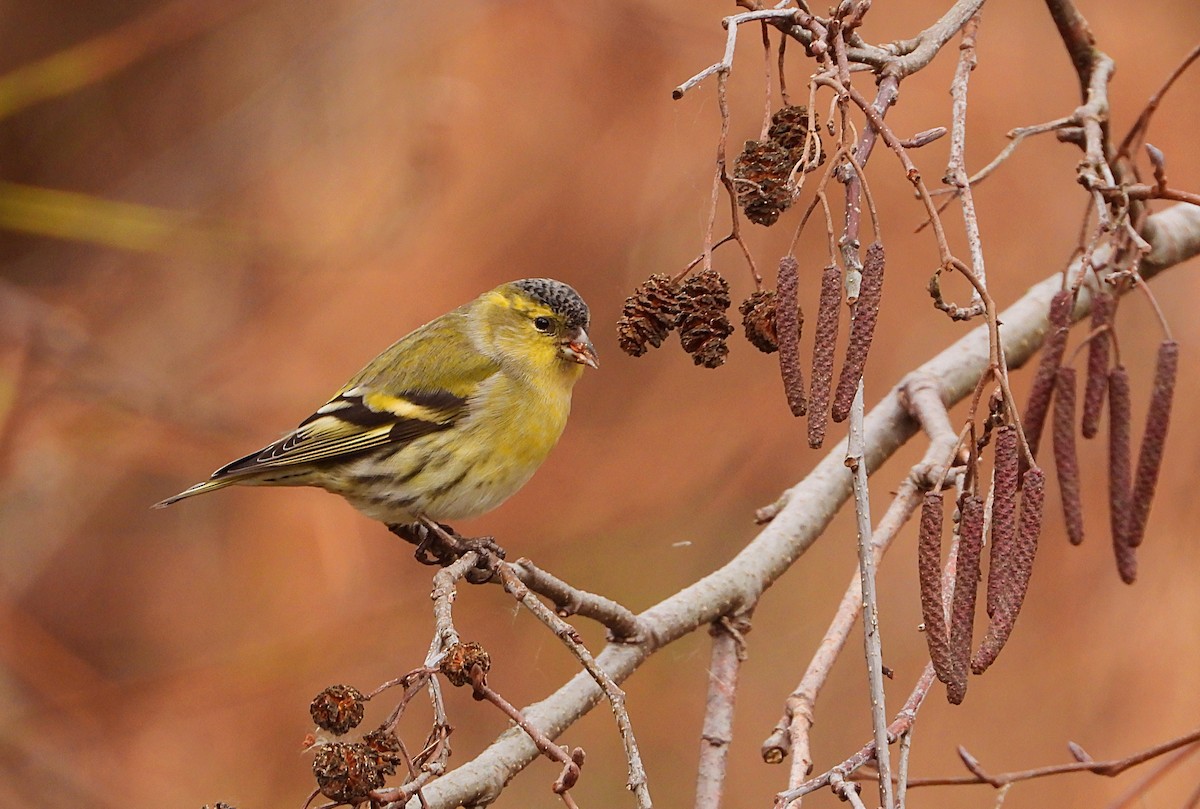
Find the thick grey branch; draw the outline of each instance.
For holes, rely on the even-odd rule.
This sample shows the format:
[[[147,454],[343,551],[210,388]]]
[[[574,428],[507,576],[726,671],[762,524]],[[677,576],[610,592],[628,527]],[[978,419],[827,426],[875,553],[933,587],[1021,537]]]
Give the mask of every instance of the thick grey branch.
[[[642,613],[639,618],[652,634],[640,644],[609,644],[595,660],[618,684],[635,671],[655,650],[747,604],[751,604],[813,544],[851,494],[851,474],[844,464],[844,450],[830,452],[804,480],[788,491],[786,502],[771,522],[729,563]],[[430,807],[446,807],[487,802],[497,796],[505,783],[538,755],[536,749],[519,727],[503,734],[478,757],[425,787],[424,795]],[[1150,217],[1142,233],[1154,249],[1140,267],[1145,278],[1200,254],[1200,207],[1182,203]],[[1000,315],[1005,354],[1010,367],[1019,367],[1033,355],[1045,336],[1049,300],[1061,286],[1061,275],[1057,273],[1036,285]],[[988,328],[981,325],[915,371],[938,381],[943,400],[951,405],[970,393],[989,362]],[[599,702],[603,694],[588,673],[579,673],[550,696],[522,711],[529,721],[554,738]],[[867,468],[875,471],[919,429],[916,421],[907,413],[896,388],[867,415],[864,427]],[[1075,319],[1085,316],[1091,299],[1082,289]],[[419,809],[414,799],[408,809]]]

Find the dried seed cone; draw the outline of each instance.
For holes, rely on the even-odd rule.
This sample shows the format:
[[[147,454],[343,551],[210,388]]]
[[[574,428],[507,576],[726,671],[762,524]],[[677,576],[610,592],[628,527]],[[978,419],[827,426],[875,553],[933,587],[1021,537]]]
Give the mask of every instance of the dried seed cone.
[[[798,264],[794,256],[788,255],[780,259],[777,282],[777,310],[776,319],[781,375],[787,400],[792,414],[797,417],[805,414],[807,406],[805,397],[803,376],[800,363],[799,341],[802,322],[799,315],[798,298]]]
[[[1111,344],[1111,333],[1106,332],[1099,334],[1094,334],[1088,343],[1087,376],[1084,393],[1082,424],[1082,435],[1089,440],[1099,433],[1099,423],[1105,396]],[[1102,290],[1093,295],[1090,327],[1092,331],[1106,327],[1111,328],[1116,308],[1116,298],[1108,291]]]
[[[772,140],[759,141],[747,141],[744,150],[735,160],[733,173],[739,204],[749,220],[760,225],[769,226],[775,223],[782,212],[790,207],[793,201],[792,194],[788,181],[794,163],[788,150]]]
[[[677,326],[684,351],[693,356],[694,364],[714,368],[723,365],[728,355],[727,337],[734,331],[725,313],[731,303],[728,284],[720,274],[710,268],[688,278],[678,293],[679,311]]]
[[[885,258],[884,249],[881,243],[875,242],[868,247],[863,267],[859,295],[853,306],[853,317],[845,357],[833,403],[832,417],[835,422],[841,422],[847,418],[858,384],[862,377],[877,321],[882,292]]]
[[[1079,464],[1075,436],[1076,386],[1076,374],[1074,369],[1067,365],[1058,369],[1054,400],[1054,411],[1052,436],[1054,455],[1066,527],[1070,543],[1077,545],[1083,541],[1084,533]]]
[[[318,727],[338,735],[344,734],[359,724],[364,716],[364,696],[356,689],[347,685],[338,684],[327,687],[312,700],[310,707],[310,715]]]
[[[763,353],[770,354],[778,350],[776,322],[776,293],[772,290],[758,290],[740,304],[739,311],[743,316],[743,328],[747,340]]]
[[[1056,374],[1065,349],[1074,305],[1073,294],[1068,290],[1060,290],[1051,300],[1049,314],[1049,328],[1043,347],[1040,363],[1035,375],[1025,413],[1022,420],[1025,436],[1031,451],[1036,457],[1055,382]]]
[[[398,765],[404,762],[402,746],[396,734],[381,727],[363,736],[363,743],[371,755],[378,771],[384,775],[394,775]]]
[[[1130,383],[1127,370],[1119,364],[1110,371],[1108,382],[1109,406],[1109,491],[1110,523],[1114,550],[1119,574],[1124,582],[1131,584],[1136,577],[1136,564],[1134,550],[1128,541],[1128,530],[1131,519],[1131,506],[1130,501],[1132,484],[1131,461],[1131,400]]]
[[[937,678],[948,685],[952,679],[952,668],[948,633],[944,615],[941,561],[941,548],[943,521],[943,495],[939,492],[927,492],[924,497],[921,514],[918,543],[918,567],[922,613],[926,640]]]
[[[995,431],[995,450],[993,476],[993,498],[989,566],[986,596],[986,610],[990,619],[995,616],[1002,594],[1008,590],[1007,578],[1016,540],[1016,513],[1019,476],[1019,443],[1016,428],[1011,425],[1004,425]]]
[[[376,765],[374,755],[364,744],[338,742],[324,745],[317,749],[312,768],[321,793],[332,800],[356,806],[366,800],[370,792],[384,785],[384,777]]]
[[[1162,459],[1168,429],[1178,367],[1179,346],[1174,340],[1162,341],[1158,352],[1154,382],[1132,490],[1130,523],[1127,528],[1127,544],[1131,547],[1139,547],[1144,537],[1149,513],[1162,463]]]
[[[1009,562],[1008,589],[1002,594],[983,641],[971,661],[972,672],[982,674],[995,660],[1009,639],[1026,596],[1039,540],[1043,518],[1045,481],[1044,473],[1039,467],[1032,467],[1025,472],[1022,482],[1022,494],[1016,541]]]
[[[837,264],[829,264],[823,269],[816,328],[814,342],[812,379],[810,395],[811,401],[808,423],[808,439],[810,447],[816,449],[822,446],[826,433],[833,373],[834,355],[838,336],[842,295],[842,276]]]
[[[470,682],[472,668],[478,665],[485,674],[490,670],[490,657],[482,645],[476,642],[461,642],[451,647],[446,653],[439,665],[439,669],[451,684],[455,686],[463,686]]]
[[[806,106],[789,105],[781,108],[773,114],[768,132],[768,137],[788,152],[790,160],[793,166],[804,159],[804,146],[811,127],[810,118]],[[815,146],[816,160],[812,162],[816,165],[824,162],[825,156],[822,150],[818,129],[812,129]]]
[[[641,284],[625,302],[622,315],[617,324],[619,347],[633,357],[645,355],[648,346],[659,347],[670,331],[674,328],[678,312],[677,291],[669,277],[663,274],[654,274]]]
[[[958,554],[956,565],[956,581],[951,603],[950,640],[951,666],[951,680],[947,685],[947,698],[950,703],[959,704],[963,701],[967,687],[968,668],[970,663],[974,616],[980,573],[984,517],[984,502],[977,494],[965,494],[959,502],[960,518]]]

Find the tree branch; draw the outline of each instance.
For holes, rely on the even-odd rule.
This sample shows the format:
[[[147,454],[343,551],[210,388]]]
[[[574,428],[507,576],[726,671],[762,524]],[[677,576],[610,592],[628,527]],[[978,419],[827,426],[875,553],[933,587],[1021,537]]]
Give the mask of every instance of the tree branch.
[[[639,619],[650,631],[650,637],[637,644],[609,644],[595,660],[617,683],[625,680],[658,649],[746,604],[751,604],[813,544],[851,493],[851,474],[844,464],[844,452],[839,449],[828,454],[806,478],[788,491],[787,500],[774,518],[731,562],[640,614]],[[450,807],[493,800],[506,782],[538,754],[522,730],[511,728],[476,758],[426,786],[423,794],[430,807]],[[1200,207],[1180,204],[1149,217],[1141,233],[1153,248],[1140,267],[1146,279],[1200,253]],[[1034,354],[1046,334],[1049,299],[1061,288],[1061,272],[1037,284],[1000,315],[1004,348],[1010,367],[1019,367]],[[938,381],[940,396],[949,405],[969,395],[989,364],[988,328],[979,326],[917,370]],[[597,704],[603,695],[589,674],[581,672],[544,700],[522,710],[526,718],[553,738]],[[866,417],[864,427],[867,467],[875,471],[919,429],[894,389]],[[1073,317],[1082,318],[1090,308],[1090,294],[1083,288]],[[410,800],[409,809],[418,809],[419,804]]]

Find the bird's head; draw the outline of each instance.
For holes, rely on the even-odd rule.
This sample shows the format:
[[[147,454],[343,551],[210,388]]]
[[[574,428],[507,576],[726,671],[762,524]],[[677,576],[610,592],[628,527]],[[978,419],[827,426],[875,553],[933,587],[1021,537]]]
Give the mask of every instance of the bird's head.
[[[552,279],[536,278],[510,282],[483,294],[472,307],[471,314],[479,344],[499,362],[534,377],[551,373],[564,374],[575,380],[582,372],[583,366],[598,367],[596,353],[588,335],[589,313],[587,305],[571,286]]]

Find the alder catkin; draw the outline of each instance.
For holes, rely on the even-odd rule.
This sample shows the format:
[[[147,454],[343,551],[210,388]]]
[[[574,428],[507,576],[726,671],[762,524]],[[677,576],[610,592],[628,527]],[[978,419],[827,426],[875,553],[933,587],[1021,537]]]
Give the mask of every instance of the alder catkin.
[[[995,614],[1000,596],[1007,589],[1006,578],[1016,536],[1016,507],[1019,476],[1019,448],[1016,428],[1011,425],[1003,425],[995,432],[995,452],[993,476],[993,498],[988,577],[986,595],[986,608],[989,618]]]
[[[1055,382],[1056,373],[1065,350],[1075,300],[1070,290],[1060,290],[1051,300],[1048,319],[1049,325],[1039,365],[1032,384],[1028,402],[1022,421],[1025,436],[1031,453],[1036,457]]]
[[[1009,639],[1027,593],[1040,535],[1044,511],[1044,498],[1045,480],[1044,473],[1039,467],[1032,467],[1025,472],[1021,485],[1022,493],[1016,540],[1008,562],[1007,590],[1002,593],[983,640],[971,661],[971,668],[974,674],[982,674],[995,660]]]
[[[1116,307],[1116,298],[1106,290],[1100,290],[1092,296],[1091,326],[1092,334],[1088,344],[1087,373],[1084,394],[1081,432],[1084,438],[1091,439],[1099,432],[1099,423],[1105,397],[1112,336],[1110,332]],[[1096,333],[1098,329],[1107,329],[1100,333]]]
[[[977,589],[979,584],[984,518],[984,503],[978,494],[965,494],[959,502],[960,518],[958,554],[956,564],[956,580],[951,603],[950,638],[951,664],[951,682],[947,684],[947,699],[953,704],[960,704],[965,696],[970,659]]]
[[[943,495],[939,492],[927,492],[924,496],[920,521],[918,544],[918,569],[923,623],[931,660],[938,679],[947,684],[951,682],[951,658],[943,602],[941,559],[941,547],[943,520]]]
[[[844,421],[848,416],[860,380],[864,371],[879,313],[885,265],[885,253],[881,243],[873,242],[867,249],[862,271],[859,295],[853,306],[853,316],[845,356],[833,402],[832,417],[835,422]]]
[[[1128,543],[1128,530],[1131,519],[1130,497],[1132,484],[1131,463],[1131,398],[1129,377],[1125,368],[1119,364],[1110,371],[1108,380],[1109,412],[1109,492],[1110,522],[1113,546],[1119,574],[1125,583],[1132,583],[1136,577],[1136,561],[1133,547]]]
[[[803,377],[800,362],[799,344],[801,324],[798,305],[798,264],[795,256],[787,255],[780,259],[777,282],[776,328],[781,374],[787,400],[793,415],[797,417],[805,414],[807,406],[805,398]]]
[[[814,343],[810,405],[808,416],[808,441],[811,448],[821,448],[825,437],[829,412],[829,401],[833,375],[834,355],[839,329],[839,311],[842,298],[842,276],[838,266],[832,262],[823,269]]]
[[[1138,547],[1143,540],[1149,513],[1161,467],[1169,423],[1178,366],[1179,344],[1172,340],[1164,340],[1159,347],[1154,380],[1132,490],[1130,506],[1130,522],[1126,529],[1126,542],[1131,547]]]
[[[1054,395],[1054,411],[1052,433],[1053,450],[1065,522],[1069,540],[1072,544],[1079,545],[1084,537],[1080,476],[1075,435],[1076,385],[1076,373],[1074,368],[1064,366],[1059,368]]]

